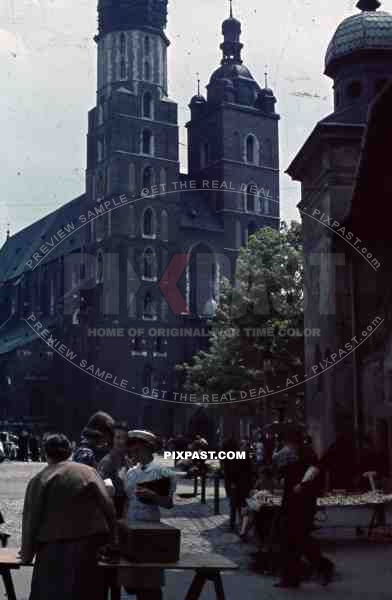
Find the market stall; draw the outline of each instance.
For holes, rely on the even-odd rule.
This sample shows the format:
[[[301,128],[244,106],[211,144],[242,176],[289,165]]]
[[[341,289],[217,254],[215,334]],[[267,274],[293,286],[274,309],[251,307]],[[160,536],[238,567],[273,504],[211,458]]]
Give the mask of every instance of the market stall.
[[[392,525],[392,494],[388,494],[378,491],[374,491],[363,493],[347,493],[343,491],[339,493],[332,493],[319,498],[317,502],[319,509],[316,518],[316,527],[336,527],[355,528],[358,534],[366,528],[370,537],[375,528]],[[282,498],[280,494],[273,494],[266,490],[261,490],[248,499],[247,504],[250,511],[258,512],[269,507],[273,509],[280,506]]]

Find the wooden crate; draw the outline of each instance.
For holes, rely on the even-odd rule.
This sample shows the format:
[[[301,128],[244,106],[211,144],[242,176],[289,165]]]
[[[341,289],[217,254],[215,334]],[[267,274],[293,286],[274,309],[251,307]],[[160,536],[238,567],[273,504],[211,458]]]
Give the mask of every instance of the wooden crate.
[[[157,522],[135,522],[129,523],[122,519],[119,523],[119,544],[120,554],[126,559],[131,561],[148,563],[149,562],[175,562],[179,559],[180,553],[180,548],[181,534],[180,530],[165,524]]]

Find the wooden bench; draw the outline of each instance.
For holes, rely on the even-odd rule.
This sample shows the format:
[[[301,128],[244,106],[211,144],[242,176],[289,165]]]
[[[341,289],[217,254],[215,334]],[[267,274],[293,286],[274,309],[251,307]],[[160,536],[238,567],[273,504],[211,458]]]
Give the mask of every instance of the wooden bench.
[[[14,548],[0,548],[0,575],[2,576],[5,589],[8,600],[17,600],[13,582],[12,577],[11,571],[18,569],[22,566],[21,560],[18,554],[18,550]]]
[[[194,571],[195,575],[184,600],[198,600],[207,581],[213,581],[217,600],[225,600],[224,590],[221,575],[221,571],[234,571],[239,569],[238,565],[223,556],[214,554],[191,553],[182,555],[178,561],[174,563],[136,563],[121,559],[117,562],[100,562],[99,565],[105,569],[113,569],[117,570],[130,568],[134,569],[153,568],[157,568],[165,570],[187,570]],[[120,589],[115,590],[112,585],[108,585],[106,592],[106,597],[109,598],[109,588],[110,590],[110,600],[120,600]]]

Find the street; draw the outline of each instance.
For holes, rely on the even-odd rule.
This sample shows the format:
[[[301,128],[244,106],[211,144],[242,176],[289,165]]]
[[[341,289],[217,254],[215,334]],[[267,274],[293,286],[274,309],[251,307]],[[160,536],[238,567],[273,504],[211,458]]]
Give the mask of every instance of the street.
[[[241,542],[238,537],[228,530],[227,500],[221,500],[222,515],[213,516],[212,504],[213,492],[212,486],[207,487],[207,505],[200,505],[200,499],[176,497],[176,507],[171,511],[164,511],[164,521],[182,530],[182,550],[186,552],[215,553],[222,554],[235,561],[241,566],[239,572],[234,574],[225,574],[223,578],[227,600],[271,598],[279,600],[314,596],[340,599],[359,598],[385,599],[391,596],[390,590],[392,578],[392,555],[390,543],[355,539],[352,532],[344,530],[323,532],[325,553],[336,562],[338,569],[337,579],[327,588],[322,588],[315,582],[304,584],[301,589],[292,591],[278,590],[273,587],[274,579],[255,574],[248,570],[249,554],[255,550],[254,544]],[[10,546],[17,547],[20,542],[20,530],[24,491],[29,478],[42,468],[43,464],[31,463],[13,463],[5,462],[0,465],[0,503],[6,522],[1,529],[11,534]],[[176,600],[184,598],[192,577],[192,573],[168,572],[165,593],[165,600]],[[18,600],[28,600],[30,569],[25,568],[15,574],[14,578]],[[180,478],[177,494],[189,494],[192,490],[192,482]],[[212,585],[210,582],[202,597],[209,600],[214,598]]]

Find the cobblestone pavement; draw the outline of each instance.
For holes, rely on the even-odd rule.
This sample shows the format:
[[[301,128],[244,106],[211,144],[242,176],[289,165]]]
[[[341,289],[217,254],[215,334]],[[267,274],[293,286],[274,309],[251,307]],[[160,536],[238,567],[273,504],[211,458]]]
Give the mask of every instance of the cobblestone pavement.
[[[207,504],[201,505],[199,496],[195,498],[183,498],[183,494],[187,496],[193,493],[193,481],[180,478],[178,482],[175,506],[172,510],[163,510],[163,521],[182,530],[182,551],[187,552],[198,552],[203,553],[214,552],[223,554],[237,561],[244,567],[247,562],[247,550],[251,546],[240,542],[239,538],[228,530],[228,505],[222,485],[220,489],[221,500],[220,504],[221,514],[217,516],[213,516],[213,489],[210,484],[207,488]],[[4,515],[6,522],[1,529],[11,534],[10,546],[19,546],[24,493],[28,480],[45,465],[38,463],[15,463],[5,462],[0,465],[0,507]]]

